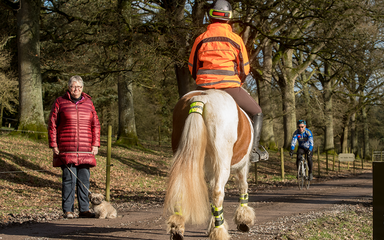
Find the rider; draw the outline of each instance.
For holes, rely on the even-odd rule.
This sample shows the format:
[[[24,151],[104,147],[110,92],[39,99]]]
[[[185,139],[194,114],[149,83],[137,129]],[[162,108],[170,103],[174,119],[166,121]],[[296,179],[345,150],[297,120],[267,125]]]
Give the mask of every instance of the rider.
[[[189,59],[189,69],[196,82],[198,90],[215,89],[220,89],[225,91],[230,94],[241,108],[250,115],[253,121],[254,135],[252,150],[250,158],[252,162],[256,162],[260,160],[268,160],[268,152],[262,151],[258,148],[262,126],[263,116],[261,108],[253,98],[241,87],[250,71],[248,56],[243,40],[240,36],[232,32],[232,28],[229,22],[233,15],[231,5],[225,0],[216,0],[213,4],[208,13],[210,23],[207,28],[207,31],[202,34],[195,40]]]
[[[308,157],[308,161],[309,171],[309,180],[311,181],[313,178],[312,169],[313,163],[312,159],[313,153],[313,148],[314,144],[313,140],[313,136],[312,132],[308,129],[306,127],[306,121],[304,120],[300,120],[296,123],[298,128],[294,133],[292,138],[291,145],[290,155],[292,158],[293,152],[297,141],[298,139],[299,144],[297,152],[297,157],[296,164],[298,168],[299,159],[301,158],[302,154],[306,153]]]

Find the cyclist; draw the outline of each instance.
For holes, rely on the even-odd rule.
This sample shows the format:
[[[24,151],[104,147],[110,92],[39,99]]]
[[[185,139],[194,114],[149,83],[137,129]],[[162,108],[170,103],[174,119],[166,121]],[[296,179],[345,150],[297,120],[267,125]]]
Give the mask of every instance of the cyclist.
[[[298,169],[299,160],[303,154],[307,154],[308,166],[309,180],[311,181],[313,178],[312,170],[313,162],[312,163],[313,149],[314,144],[313,139],[313,135],[311,131],[307,128],[306,127],[306,121],[304,120],[298,120],[297,125],[298,129],[294,132],[291,143],[291,147],[290,154],[291,158],[293,155],[293,153],[297,140],[299,145],[298,147],[296,165]]]

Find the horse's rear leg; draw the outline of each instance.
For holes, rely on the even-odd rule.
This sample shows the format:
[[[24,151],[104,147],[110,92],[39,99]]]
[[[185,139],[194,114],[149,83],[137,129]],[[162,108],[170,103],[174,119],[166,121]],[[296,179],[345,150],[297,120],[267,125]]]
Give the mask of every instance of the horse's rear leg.
[[[167,224],[167,233],[171,234],[170,235],[170,239],[173,240],[180,240],[184,239],[183,234],[184,236],[185,226],[185,222],[184,218],[181,215],[175,214],[169,217]]]
[[[246,177],[248,174],[248,167],[244,168],[236,174],[236,178],[238,185],[240,189],[240,203],[237,209],[234,217],[234,221],[237,226],[238,231],[247,232],[249,231],[251,226],[254,225],[255,215],[254,209],[248,206],[248,185]]]
[[[211,240],[229,240],[230,236],[228,232],[228,225],[224,218],[223,210],[224,192],[224,187],[228,179],[230,173],[228,168],[228,170],[221,166],[220,171],[215,172],[213,180],[211,182],[211,192],[212,190],[211,199],[212,203],[211,205],[212,215],[210,223],[208,230],[209,238]]]
[[[236,211],[234,219],[235,224],[236,223],[238,231],[247,232],[251,229],[249,228],[254,224],[255,214],[254,209],[248,206],[248,194],[241,194],[240,197],[240,204]]]

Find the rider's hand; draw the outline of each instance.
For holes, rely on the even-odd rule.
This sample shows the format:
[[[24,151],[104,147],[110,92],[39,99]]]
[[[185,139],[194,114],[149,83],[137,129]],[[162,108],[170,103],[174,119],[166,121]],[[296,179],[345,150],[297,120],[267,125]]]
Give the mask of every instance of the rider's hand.
[[[291,158],[293,155],[293,150],[289,150],[291,151],[289,153]]]
[[[311,156],[312,155],[312,151],[310,151],[309,148],[306,152],[308,156]]]

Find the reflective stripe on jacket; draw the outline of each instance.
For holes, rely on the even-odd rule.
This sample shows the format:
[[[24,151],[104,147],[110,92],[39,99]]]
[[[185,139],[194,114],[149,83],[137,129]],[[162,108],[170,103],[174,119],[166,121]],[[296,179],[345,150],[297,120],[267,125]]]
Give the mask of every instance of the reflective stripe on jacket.
[[[207,31],[202,34],[196,39],[189,58],[189,69],[198,86],[206,88],[223,88],[240,87],[248,74],[250,69],[248,57],[243,40],[236,34],[232,32],[232,28],[229,24],[217,23],[213,23],[208,26]]]

